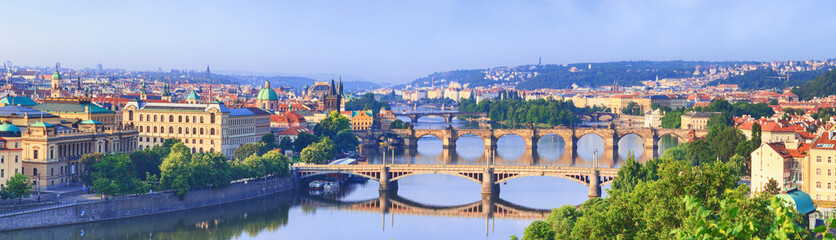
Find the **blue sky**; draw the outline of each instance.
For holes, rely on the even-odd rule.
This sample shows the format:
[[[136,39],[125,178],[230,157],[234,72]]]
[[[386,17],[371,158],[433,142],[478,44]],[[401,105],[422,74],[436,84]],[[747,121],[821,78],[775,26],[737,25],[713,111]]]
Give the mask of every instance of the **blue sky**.
[[[292,75],[340,74],[360,77],[375,82],[405,82],[438,71],[533,64],[542,56],[543,62],[555,64],[631,60],[789,60],[826,59],[836,56],[836,13],[836,1],[598,1],[590,0],[568,1],[467,1],[424,0],[420,1],[48,1],[0,1],[2,32],[0,39],[0,60],[12,60],[16,65],[47,66],[59,62],[70,68],[94,67],[97,62],[102,62],[105,68],[122,68],[132,70],[204,69],[209,64],[213,70],[243,71]]]

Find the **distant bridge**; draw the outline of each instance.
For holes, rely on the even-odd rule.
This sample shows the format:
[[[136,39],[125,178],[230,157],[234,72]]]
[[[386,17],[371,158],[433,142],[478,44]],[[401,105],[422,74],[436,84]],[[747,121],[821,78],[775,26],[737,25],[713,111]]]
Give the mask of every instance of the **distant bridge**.
[[[488,115],[484,113],[476,113],[460,112],[456,110],[449,110],[445,111],[431,111],[419,112],[415,111],[411,112],[394,112],[395,117],[402,116],[409,117],[412,124],[417,123],[419,118],[427,116],[436,116],[444,118],[446,123],[450,123],[454,117],[459,116],[468,115],[484,117]]]
[[[302,179],[327,174],[353,174],[380,182],[380,191],[398,190],[398,179],[411,176],[425,174],[443,174],[461,177],[482,184],[482,194],[498,194],[500,190],[498,185],[512,179],[531,176],[547,176],[563,178],[588,186],[590,190],[588,197],[592,198],[599,197],[601,193],[601,185],[609,184],[617,175],[618,169],[614,168],[597,168],[597,157],[593,162],[593,167],[562,167],[540,166],[510,166],[488,165],[422,165],[406,164],[384,165],[318,165],[304,164],[294,165],[292,169],[295,176]]]
[[[543,209],[534,209],[514,204],[506,201],[496,196],[483,195],[481,200],[471,203],[453,206],[437,206],[419,203],[401,197],[396,194],[384,191],[379,193],[379,198],[362,201],[339,201],[322,198],[310,197],[305,197],[301,198],[301,206],[306,207],[310,206],[317,207],[336,207],[345,210],[366,212],[395,213],[405,215],[444,216],[480,218],[529,219],[542,219],[549,215],[551,211]]]
[[[465,136],[476,136],[483,140],[487,149],[495,148],[498,140],[507,135],[516,135],[522,137],[528,149],[536,149],[539,141],[543,137],[551,135],[560,137],[565,143],[565,151],[575,153],[577,149],[577,143],[581,137],[590,134],[597,135],[603,139],[606,150],[615,152],[621,139],[628,135],[635,135],[642,138],[644,148],[651,151],[655,154],[662,137],[668,135],[676,138],[681,142],[685,142],[689,139],[696,137],[703,137],[707,134],[707,130],[671,129],[647,128],[642,127],[630,128],[577,127],[571,128],[561,128],[541,129],[537,128],[521,129],[458,129],[450,127],[444,129],[392,129],[391,131],[399,135],[404,141],[404,148],[417,148],[417,140],[425,136],[434,136],[441,139],[444,148],[454,148],[458,138]]]

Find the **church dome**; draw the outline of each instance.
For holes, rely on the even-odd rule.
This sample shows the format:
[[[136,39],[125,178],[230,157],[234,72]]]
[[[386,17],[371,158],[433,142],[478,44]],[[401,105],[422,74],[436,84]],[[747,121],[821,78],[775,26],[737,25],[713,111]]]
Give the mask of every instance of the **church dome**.
[[[270,85],[269,81],[267,81],[264,88],[260,90],[259,94],[257,96],[257,100],[261,100],[278,101],[278,96],[276,92],[270,87]]]
[[[20,133],[20,130],[21,131],[19,127],[8,122],[4,122],[3,124],[0,124],[0,132],[3,132]]]
[[[61,80],[62,77],[61,76],[59,72],[57,71],[53,74],[52,79],[55,80]]]

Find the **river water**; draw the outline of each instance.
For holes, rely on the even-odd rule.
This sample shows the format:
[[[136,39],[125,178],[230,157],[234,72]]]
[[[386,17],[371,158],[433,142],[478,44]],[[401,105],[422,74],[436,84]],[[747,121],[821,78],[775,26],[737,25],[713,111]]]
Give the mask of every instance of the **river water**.
[[[565,179],[550,177],[528,177],[511,180],[501,186],[501,192],[497,198],[481,196],[481,185],[462,178],[446,175],[417,175],[399,180],[399,190],[395,193],[379,194],[377,181],[344,185],[338,193],[324,194],[302,190],[206,208],[119,220],[17,231],[0,233],[0,239],[507,239],[511,235],[522,236],[525,227],[533,221],[544,218],[549,210],[566,204],[575,205],[580,204],[587,199],[588,190],[586,186]],[[629,135],[620,142],[617,157],[605,151],[602,138],[589,134],[580,139],[576,156],[564,154],[562,138],[549,136],[541,141],[535,155],[525,148],[524,140],[517,136],[504,137],[498,141],[494,164],[520,165],[591,166],[596,148],[601,158],[600,167],[618,167],[631,152],[641,161],[652,155],[645,153],[641,137]],[[395,151],[394,163],[427,164],[451,163],[456,164],[485,164],[492,153],[485,151],[483,140],[475,137],[461,137],[453,150],[444,150],[438,138],[426,137],[419,140],[417,151]],[[426,117],[419,120],[415,128],[442,128],[448,125],[439,118]],[[508,212],[494,212],[488,216],[482,213],[470,213],[461,210],[477,206],[485,207],[487,202],[492,210],[500,207]],[[382,201],[397,203],[398,209],[383,210],[376,204]],[[384,161],[382,152],[369,157],[368,164],[379,164]],[[659,152],[676,144],[676,139],[663,139]],[[454,127],[465,127],[465,122],[454,120]],[[394,161],[389,153],[385,162]]]

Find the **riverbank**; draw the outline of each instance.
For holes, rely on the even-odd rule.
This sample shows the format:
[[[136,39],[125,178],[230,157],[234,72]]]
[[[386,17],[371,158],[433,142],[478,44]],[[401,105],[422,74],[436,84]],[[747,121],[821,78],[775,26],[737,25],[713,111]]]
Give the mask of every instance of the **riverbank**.
[[[111,220],[193,209],[250,199],[277,193],[293,189],[295,185],[291,177],[277,177],[253,181],[234,183],[224,189],[204,189],[191,191],[182,202],[174,193],[148,194],[133,198],[125,198],[81,203],[63,204],[53,207],[8,213],[0,213],[0,231],[14,230],[72,224]]]

